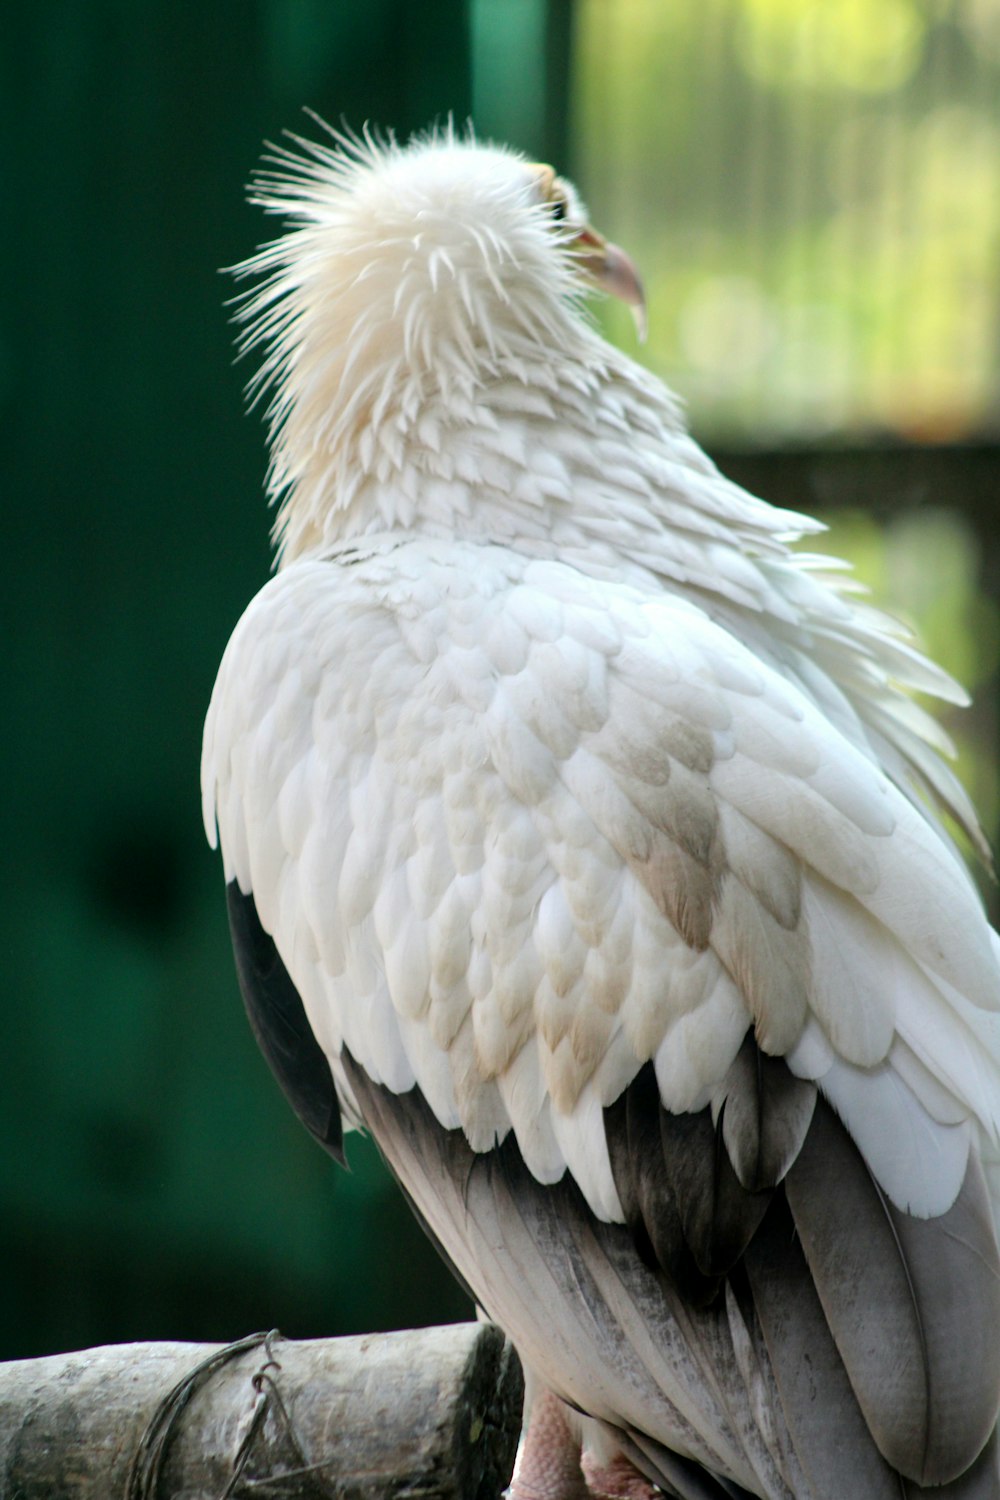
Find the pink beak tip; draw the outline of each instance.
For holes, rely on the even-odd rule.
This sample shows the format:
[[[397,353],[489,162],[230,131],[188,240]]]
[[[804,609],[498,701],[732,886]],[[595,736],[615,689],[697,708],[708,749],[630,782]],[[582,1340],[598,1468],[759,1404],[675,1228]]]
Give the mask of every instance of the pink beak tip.
[[[648,330],[645,294],[641,278],[632,259],[617,245],[608,242],[605,248],[604,266],[601,281],[608,292],[626,303],[631,309],[639,341],[644,343]]]

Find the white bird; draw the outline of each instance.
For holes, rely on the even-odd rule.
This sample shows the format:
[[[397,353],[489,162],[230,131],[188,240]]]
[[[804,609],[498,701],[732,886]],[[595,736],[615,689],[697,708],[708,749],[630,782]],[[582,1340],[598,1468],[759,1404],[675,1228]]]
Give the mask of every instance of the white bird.
[[[243,303],[247,344],[266,348],[259,384],[269,387],[278,569],[240,619],[224,656],[206,725],[202,773],[205,828],[222,849],[238,969],[253,1029],[300,1117],[335,1156],[346,1125],[370,1131],[426,1227],[488,1315],[508,1332],[528,1372],[532,1414],[514,1487],[521,1500],[560,1500],[591,1491],[687,1497],[997,1497],[1000,1388],[1000,946],[935,806],[981,843],[973,810],[941,755],[948,743],[911,692],[962,702],[963,692],[852,592],[839,564],[791,545],[821,528],[728,483],[686,432],[676,401],[658,380],[600,338],[580,303],[596,284],[642,304],[632,263],[591,229],[576,191],[551,170],[445,130],[404,147],[367,138],[280,149],[254,200],[292,225],[242,269],[265,276]]]

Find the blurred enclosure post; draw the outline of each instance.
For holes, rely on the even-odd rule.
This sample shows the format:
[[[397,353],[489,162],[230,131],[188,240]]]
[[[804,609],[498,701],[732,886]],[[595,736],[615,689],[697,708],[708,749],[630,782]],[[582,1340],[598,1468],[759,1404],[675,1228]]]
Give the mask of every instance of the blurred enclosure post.
[[[728,473],[781,505],[820,511],[883,603],[913,619],[932,652],[975,692],[975,711],[945,716],[990,836],[996,834],[997,460],[1000,437],[1000,0],[322,0],[213,0],[193,10],[165,0],[59,0],[11,9],[0,48],[0,102],[7,138],[0,353],[5,570],[3,843],[10,871],[0,915],[5,981],[0,1176],[0,1359],[128,1339],[226,1340],[263,1325],[308,1337],[463,1317],[469,1311],[364,1142],[350,1141],[351,1174],[336,1173],[299,1127],[256,1053],[239,1001],[227,940],[221,870],[203,843],[197,785],[200,727],[227,634],[268,570],[262,424],[242,409],[248,366],[235,366],[220,274],[275,230],[244,204],[242,188],[268,137],[317,130],[300,106],[359,130],[367,120],[405,135],[450,114],[572,173],[599,224],[639,260],[650,288],[650,344],[637,351],[686,398],[696,433]],[[634,350],[631,324],[597,308],[612,337]]]

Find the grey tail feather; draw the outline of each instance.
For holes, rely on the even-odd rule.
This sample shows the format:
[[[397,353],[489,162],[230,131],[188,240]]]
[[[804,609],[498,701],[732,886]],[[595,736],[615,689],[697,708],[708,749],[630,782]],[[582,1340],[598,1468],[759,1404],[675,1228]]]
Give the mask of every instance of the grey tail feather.
[[[945,1484],[970,1469],[996,1426],[1000,1396],[1000,1268],[987,1191],[977,1156],[972,1152],[959,1196],[946,1214],[922,1219],[903,1212],[886,1199],[832,1109],[820,1100],[807,1140],[785,1182],[788,1202],[823,1311],[868,1426],[889,1463],[914,1482],[931,1486]]]
[[[674,1452],[647,1433],[632,1426],[629,1451],[645,1454],[638,1466],[655,1483],[680,1500],[739,1500],[756,1492],[725,1477],[706,1462],[713,1451],[673,1405],[645,1359],[668,1368],[683,1361],[705,1409],[715,1411],[712,1426],[729,1452],[739,1456],[741,1443],[728,1421],[713,1360],[716,1347],[728,1337],[725,1309],[686,1313],[680,1298],[639,1262],[626,1227],[597,1221],[570,1177],[548,1186],[537,1183],[525,1165],[512,1135],[492,1151],[474,1154],[459,1130],[443,1130],[416,1089],[400,1096],[372,1082],[345,1051],[343,1062],[356,1100],[391,1169],[404,1181],[426,1227],[445,1243],[445,1253],[474,1287],[478,1303],[516,1338],[521,1355],[538,1370],[530,1341],[535,1328],[504,1314],[512,1296],[521,1311],[526,1296],[548,1321],[554,1313],[559,1331],[577,1321],[586,1346],[599,1349],[603,1369],[625,1371],[622,1397],[630,1404],[636,1399],[649,1414],[652,1428],[658,1417],[684,1436],[687,1449],[706,1452],[705,1464]],[[476,1261],[497,1265],[497,1246],[504,1245],[503,1262],[517,1262],[517,1276],[479,1271]],[[654,1342],[639,1361],[629,1354],[631,1337],[640,1331]],[[791,1500],[773,1465],[768,1486],[759,1493]],[[554,1387],[572,1405],[578,1405],[571,1391]],[[609,1423],[611,1429],[625,1442],[624,1429]]]
[[[613,1178],[639,1255],[694,1307],[710,1308],[726,1284],[737,1289],[745,1273],[753,1306],[744,1308],[745,1327],[759,1326],[798,1459],[822,1494],[836,1493],[848,1453],[856,1470],[856,1493],[898,1495],[902,1476],[916,1485],[937,1486],[979,1469],[977,1458],[997,1424],[1000,1392],[1000,1256],[979,1160],[971,1153],[965,1180],[953,1208],[936,1218],[918,1218],[894,1207],[880,1190],[844,1125],[811,1085],[792,1078],[784,1061],[763,1056],[750,1033],[714,1100],[716,1110],[675,1116],[663,1108],[651,1065],[646,1066],[604,1115]],[[823,1417],[817,1428],[817,1389],[823,1390]]]
[[[955,1480],[942,1486],[927,1489],[903,1480],[901,1494],[908,1500],[951,1500],[995,1500],[1000,1491],[1000,1444],[996,1430],[973,1465]]]
[[[858,1496],[868,1500],[901,1500],[900,1481],[878,1451],[865,1422],[826,1321],[786,1202],[777,1196],[743,1261],[743,1276],[735,1279],[740,1299],[749,1305],[747,1323],[764,1345],[763,1355],[773,1372],[781,1408],[797,1460],[809,1483],[809,1495],[829,1500]]]
[[[666,1448],[647,1435],[632,1428],[609,1428],[621,1450],[637,1469],[667,1494],[678,1500],[755,1500],[751,1492],[722,1476],[710,1474],[702,1467]]]
[[[371,1081],[345,1052],[343,1061],[363,1115],[430,1232],[471,1285],[479,1302],[518,1341],[521,1354],[566,1399],[587,1411],[587,1377],[574,1389],[558,1389],[567,1359],[552,1361],[552,1338],[598,1362],[594,1407],[634,1413],[608,1425],[641,1471],[679,1500],[733,1500],[756,1494],[775,1500],[919,1500],[1000,1500],[995,1425],[1000,1355],[987,1347],[1000,1324],[996,1248],[980,1166],[972,1160],[958,1202],[938,1220],[918,1220],[886,1204],[845,1128],[824,1101],[812,1102],[806,1140],[783,1179],[772,1188],[741,1256],[720,1281],[726,1296],[692,1299],[658,1263],[658,1250],[683,1242],[693,1217],[677,1201],[686,1184],[671,1164],[654,1171],[636,1157],[663,1139],[645,1082],[637,1092],[632,1119],[620,1102],[610,1113],[634,1229],[596,1220],[570,1176],[546,1187],[531,1177],[512,1135],[491,1151],[474,1154],[460,1131],[442,1128],[417,1090],[398,1096]],[[786,1101],[785,1143],[802,1129],[803,1096],[771,1082],[757,1096]],[[714,1128],[676,1137],[711,1153],[710,1182],[723,1141],[721,1109]],[[701,1268],[689,1243],[682,1249],[705,1286],[718,1267]],[[665,1205],[673,1218],[665,1233],[647,1218]],[[783,1166],[783,1150],[754,1152],[753,1159]],[[926,1394],[916,1412],[905,1404],[912,1386]],[[880,1259],[890,1242],[897,1265],[886,1273]],[[725,1202],[720,1192],[695,1186],[703,1201]],[[681,1406],[698,1416],[688,1419],[666,1393],[684,1390]],[[952,1348],[946,1336],[956,1326],[967,1348]],[[917,1358],[929,1350],[938,1375]],[[932,1307],[944,1285],[944,1312]]]

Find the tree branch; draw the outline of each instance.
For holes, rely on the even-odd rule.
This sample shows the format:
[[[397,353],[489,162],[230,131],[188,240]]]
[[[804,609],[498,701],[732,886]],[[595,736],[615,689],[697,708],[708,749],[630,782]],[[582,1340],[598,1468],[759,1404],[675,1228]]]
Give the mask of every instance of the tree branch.
[[[343,1339],[294,1342],[263,1334],[226,1346],[165,1343],[113,1346],[0,1365],[0,1494],[24,1500],[255,1500],[479,1500],[495,1500],[509,1479],[519,1432],[523,1383],[516,1355],[495,1326],[470,1324]]]

